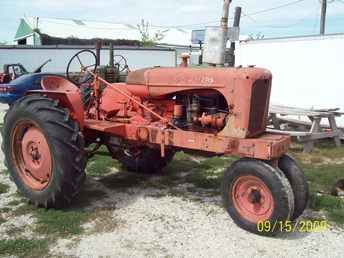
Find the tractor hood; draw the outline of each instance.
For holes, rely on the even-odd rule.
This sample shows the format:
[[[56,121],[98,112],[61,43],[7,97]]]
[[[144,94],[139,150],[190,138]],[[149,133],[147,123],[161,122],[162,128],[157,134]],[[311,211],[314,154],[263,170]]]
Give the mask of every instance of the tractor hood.
[[[246,80],[255,81],[261,79],[266,79],[271,80],[271,72],[265,69],[252,67],[244,68],[210,68],[153,68],[137,70],[129,73],[127,80],[127,89],[135,95],[157,97],[182,91],[200,89],[217,89],[221,92],[224,88],[233,86],[236,80]]]

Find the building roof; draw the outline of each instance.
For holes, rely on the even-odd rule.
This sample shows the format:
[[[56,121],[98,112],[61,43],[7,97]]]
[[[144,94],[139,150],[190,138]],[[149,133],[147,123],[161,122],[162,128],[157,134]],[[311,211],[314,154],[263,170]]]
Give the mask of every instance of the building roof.
[[[136,25],[115,23],[99,22],[71,19],[42,18],[32,17],[26,17],[22,19],[14,40],[16,41],[32,34],[34,29],[38,28],[40,32],[53,37],[65,38],[72,37],[83,39],[101,38],[114,39],[141,40],[140,32]],[[163,39],[156,43],[179,45],[191,45],[191,30],[180,29],[176,28],[163,28],[151,26],[149,30],[151,36],[159,32],[164,35]]]

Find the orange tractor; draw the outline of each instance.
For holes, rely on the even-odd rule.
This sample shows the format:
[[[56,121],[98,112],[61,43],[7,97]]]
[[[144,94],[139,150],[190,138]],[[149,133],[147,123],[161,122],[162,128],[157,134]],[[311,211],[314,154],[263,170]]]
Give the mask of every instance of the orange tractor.
[[[237,225],[251,232],[259,234],[273,234],[278,232],[282,223],[295,220],[304,212],[308,198],[308,187],[302,171],[291,157],[286,154],[290,144],[290,136],[266,133],[272,77],[268,70],[253,67],[245,68],[190,68],[186,66],[174,68],[150,68],[130,72],[125,83],[109,83],[97,74],[97,60],[92,51],[82,51],[83,56],[89,52],[86,64],[77,53],[69,63],[78,62],[81,69],[78,80],[71,81],[57,76],[47,76],[42,81],[42,90],[32,91],[12,105],[6,115],[3,130],[3,148],[7,166],[15,183],[24,196],[38,206],[49,207],[62,207],[69,203],[79,191],[85,178],[85,169],[88,157],[102,145],[107,146],[110,155],[121,163],[127,170],[145,173],[158,173],[170,162],[177,151],[194,152],[208,156],[213,155],[234,155],[242,158],[226,168],[222,187],[223,205]],[[88,81],[90,86],[88,102],[84,104],[78,84]],[[268,232],[260,232],[257,227],[258,222],[268,221],[276,227]],[[91,151],[88,146],[95,146]]]

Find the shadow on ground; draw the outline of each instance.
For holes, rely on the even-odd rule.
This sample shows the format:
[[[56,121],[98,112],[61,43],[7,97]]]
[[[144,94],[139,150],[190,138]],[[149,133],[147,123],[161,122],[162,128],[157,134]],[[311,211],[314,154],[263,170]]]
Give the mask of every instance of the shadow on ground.
[[[175,159],[158,175],[144,175],[139,173],[127,172],[115,161],[108,157],[96,157],[90,161],[89,167],[96,167],[98,172],[93,171],[88,177],[79,195],[73,202],[71,209],[90,209],[102,207],[103,208],[114,208],[116,200],[116,194],[127,194],[129,198],[126,198],[128,206],[135,201],[138,196],[147,195],[171,195],[180,196],[194,200],[204,197],[219,197],[222,175],[225,167],[229,166],[234,159],[223,157],[216,157],[208,159],[194,157],[181,153],[176,155]],[[103,176],[102,171],[106,173]]]

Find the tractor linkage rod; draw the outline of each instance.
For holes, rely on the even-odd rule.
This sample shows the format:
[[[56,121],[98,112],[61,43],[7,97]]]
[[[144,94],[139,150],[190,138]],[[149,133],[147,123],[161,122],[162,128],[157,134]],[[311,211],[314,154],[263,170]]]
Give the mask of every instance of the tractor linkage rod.
[[[172,127],[177,130],[181,130],[180,129],[170,122],[169,122],[163,117],[158,114],[152,110],[135,99],[120,89],[115,84],[111,84],[96,74],[90,71],[86,70],[89,73],[93,76],[94,76],[96,80],[98,80],[108,86],[111,87],[129,99],[134,102],[142,108],[149,112],[158,118],[162,121],[168,124]]]

